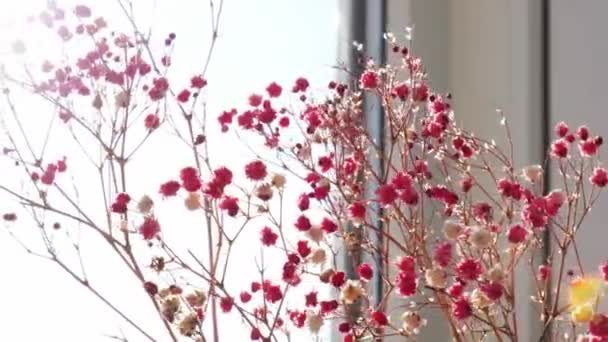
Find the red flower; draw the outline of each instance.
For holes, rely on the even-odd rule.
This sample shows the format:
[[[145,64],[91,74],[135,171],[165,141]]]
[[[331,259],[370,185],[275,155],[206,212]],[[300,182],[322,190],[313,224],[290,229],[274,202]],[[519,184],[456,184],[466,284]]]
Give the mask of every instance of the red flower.
[[[579,148],[581,155],[588,157],[595,155],[597,153],[598,147],[594,140],[585,140],[579,144]]]
[[[275,303],[279,301],[283,298],[283,294],[280,286],[278,285],[274,285],[270,284],[265,288],[264,293],[265,291],[264,295],[265,299],[271,303]]]
[[[250,335],[250,339],[253,341],[258,340],[263,337],[262,336],[260,330],[256,327],[254,327],[251,331]]]
[[[297,251],[299,255],[303,258],[306,258],[312,251],[308,244],[308,241],[304,240],[301,240],[297,242]]]
[[[251,290],[254,294],[255,293],[261,289],[262,287],[260,283],[258,282],[252,282],[251,285]]]
[[[508,232],[507,233],[507,238],[510,243],[516,244],[520,243],[524,241],[527,235],[527,230],[522,226],[518,224],[515,225],[511,227],[510,227]]]
[[[454,283],[447,289],[448,296],[449,295],[453,298],[458,298],[463,295],[464,289],[464,284],[459,281],[458,281]]]
[[[495,301],[501,298],[503,294],[503,288],[501,284],[494,282],[485,282],[487,283],[482,283],[479,288],[482,293],[489,299],[493,301]]]
[[[458,320],[463,320],[470,317],[473,313],[472,308],[469,302],[466,298],[460,297],[462,298],[457,299],[452,305],[452,313],[454,317]]]
[[[268,246],[276,245],[275,244],[278,238],[278,235],[272,231],[272,229],[266,226],[261,231],[261,235],[260,239],[261,239],[263,245]]]
[[[385,206],[389,206],[393,204],[393,202],[397,199],[398,195],[396,191],[394,186],[389,184],[387,184],[379,186],[375,193],[378,201],[381,205]]]
[[[325,217],[322,221],[320,225],[321,229],[327,233],[330,234],[335,232],[338,228],[337,224],[329,218]]]
[[[589,323],[589,331],[592,335],[601,338],[604,342],[608,337],[608,315],[604,314],[595,314]]]
[[[537,276],[539,280],[544,281],[548,280],[551,274],[551,266],[547,265],[540,265],[538,269],[538,276]]]
[[[380,311],[373,311],[370,315],[370,317],[373,323],[378,326],[387,326],[389,323],[387,315],[384,312]]]
[[[157,129],[160,125],[160,118],[155,114],[149,114],[145,117],[144,122],[145,128],[149,129],[147,130],[152,130]]]
[[[400,98],[400,100],[405,101],[407,98],[410,92],[408,85],[405,83],[401,83],[393,88],[393,90],[392,95]]]
[[[569,130],[569,128],[566,123],[562,121],[563,122],[559,122],[555,127],[555,131],[559,137],[563,138],[564,137],[568,134]]]
[[[568,142],[566,141],[561,139],[554,141],[551,145],[551,155],[558,158],[564,158],[568,156],[568,149],[569,151]]]
[[[279,120],[279,126],[283,128],[289,127],[290,121],[289,117],[285,116],[282,116]]]
[[[373,275],[373,270],[371,266],[367,263],[363,263],[357,267],[357,271],[358,273],[360,278],[368,281],[372,279]]]
[[[600,265],[600,269],[599,267],[600,273],[601,275],[606,282],[608,282],[608,261]]]
[[[605,169],[600,167],[596,167],[593,172],[592,176],[590,178],[590,182],[594,185],[600,187],[605,187],[608,183],[608,173]]]
[[[202,186],[201,182],[198,175],[198,171],[193,167],[185,167],[180,172],[180,178],[182,181],[182,187],[186,190],[190,192],[194,192],[199,190]]]
[[[191,83],[191,87],[200,89],[206,86],[207,85],[207,81],[201,76],[193,76],[190,81]]]
[[[177,95],[177,99],[178,101],[183,103],[188,102],[189,99],[191,94],[189,90],[188,89],[184,89]]]
[[[266,166],[262,161],[258,160],[248,163],[245,167],[245,171],[246,175],[249,179],[257,181],[257,180],[261,180],[265,178],[267,174]]]
[[[465,259],[458,263],[456,267],[456,271],[459,277],[465,280],[476,280],[480,276],[483,271],[482,265],[479,261],[472,259]]]
[[[338,308],[339,305],[337,301],[336,300],[332,300],[330,301],[322,301],[320,302],[321,314],[325,315],[330,313],[334,311]]]
[[[253,107],[257,107],[261,105],[262,103],[262,96],[257,94],[251,94],[248,99],[249,103],[249,105]]]
[[[67,166],[65,156],[63,160],[58,160],[57,163],[57,171],[60,172],[65,172],[67,170]]]
[[[156,237],[160,232],[160,225],[159,223],[155,218],[151,217],[147,217],[139,228],[139,231],[142,235],[145,240],[150,240]]]
[[[304,215],[300,215],[297,219],[294,225],[299,231],[306,231],[310,230],[311,226],[312,226],[310,220]]]
[[[240,293],[240,299],[242,303],[246,303],[250,301],[252,299],[252,295],[248,292],[246,291],[244,291]]]
[[[340,288],[346,281],[346,276],[344,272],[340,271],[336,272],[331,276],[331,277],[330,281],[333,286],[337,288]]]
[[[295,83],[292,89],[292,92],[296,93],[297,92],[304,92],[308,89],[309,85],[308,79],[301,77],[300,78],[296,79]]]
[[[281,95],[282,91],[282,87],[278,84],[276,82],[272,82],[266,89],[270,97],[278,97]]]
[[[373,89],[378,87],[379,83],[378,75],[376,72],[372,71],[366,71],[361,75],[360,80],[360,84],[363,89]]]
[[[415,273],[415,260],[413,257],[409,256],[406,256],[399,258],[396,263],[397,268],[402,272],[409,273]]]
[[[395,283],[396,286],[400,295],[407,297],[414,295],[416,293],[417,283],[416,273],[400,272],[397,276]]]
[[[308,194],[304,193],[298,197],[297,204],[298,208],[302,211],[308,210],[310,202]]]
[[[150,281],[146,281],[143,285],[145,291],[151,296],[153,296],[157,294],[158,292],[158,286],[154,283]]]
[[[355,202],[350,206],[349,211],[350,217],[357,220],[364,220],[365,216],[366,209],[364,204],[360,202]]]
[[[305,304],[306,306],[315,307],[318,303],[317,297],[317,293],[316,291],[312,291],[305,295]]]
[[[223,197],[219,204],[219,208],[226,211],[229,216],[233,217],[237,215],[239,210],[238,201],[238,199],[234,197],[226,196],[224,197]]]
[[[74,10],[75,15],[82,18],[90,17],[91,16],[91,12],[90,8],[84,5],[77,5]]]
[[[232,183],[233,175],[230,169],[229,169],[225,167],[220,167],[216,169],[215,169],[213,173],[214,173],[215,179],[218,183],[224,186],[228,185]]]
[[[222,297],[220,300],[220,306],[221,310],[225,313],[227,313],[231,311],[234,304],[233,298],[229,297]]]
[[[168,181],[168,182],[161,184],[159,191],[163,196],[168,197],[175,196],[180,188],[180,183],[176,181]]]
[[[589,131],[587,127],[585,126],[580,126],[577,131],[577,134],[580,139],[580,140],[584,141],[588,139],[589,135]]]

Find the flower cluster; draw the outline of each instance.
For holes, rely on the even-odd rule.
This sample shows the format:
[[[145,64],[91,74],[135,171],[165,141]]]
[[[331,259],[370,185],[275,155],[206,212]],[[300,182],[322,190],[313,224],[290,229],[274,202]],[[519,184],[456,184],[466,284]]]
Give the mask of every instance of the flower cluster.
[[[208,153],[206,110],[199,105],[209,84],[204,74],[194,73],[184,80],[170,79],[171,53],[177,35],[167,34],[163,55],[155,56],[146,38],[110,31],[104,18],[96,18],[87,6],[77,6],[69,13],[50,3],[37,19],[64,43],[89,42],[90,49],[61,62],[41,61],[39,76],[26,90],[52,104],[67,133],[81,132],[98,144],[105,157],[95,167],[103,185],[100,200],[106,215],[98,222],[81,209],[56,174],[68,172],[66,159],[30,158],[21,144],[12,136],[23,133],[7,130],[12,146],[5,147],[5,156],[17,161],[16,167],[24,173],[28,189],[22,193],[0,187],[30,209],[47,242],[49,259],[71,270],[47,237],[44,212],[61,216],[68,222],[89,227],[120,257],[151,301],[172,341],[180,335],[199,341],[221,338],[218,321],[235,316],[252,341],[284,340],[300,329],[318,335],[323,326],[333,326],[346,342],[395,336],[414,339],[424,331],[429,310],[442,311],[454,341],[478,341],[491,334],[502,340],[518,340],[517,307],[528,303],[516,303],[516,284],[525,280],[516,269],[530,265],[535,269],[533,301],[539,312],[545,338],[573,330],[583,342],[608,340],[608,316],[597,307],[608,278],[608,263],[601,264],[598,271],[584,270],[577,249],[576,236],[602,189],[608,185],[608,173],[599,160],[603,139],[582,125],[576,129],[559,122],[544,165],[515,165],[512,151],[465,130],[457,122],[449,94],[435,93],[428,83],[421,60],[391,35],[385,36],[398,62],[379,66],[361,53],[364,71],[355,80],[328,82],[323,100],[315,100],[310,82],[303,76],[286,85],[275,82],[243,99],[244,106],[225,110],[211,120],[223,134],[234,134],[247,142],[263,145],[237,167],[213,163]],[[193,157],[187,165],[175,165],[173,176],[148,185],[149,193],[137,193],[129,188],[130,166],[149,137],[166,127],[187,143],[183,154]],[[207,233],[203,250],[180,254],[164,235],[183,223],[168,223],[160,207],[181,200],[187,212],[199,212]],[[242,244],[273,255],[273,262],[260,266],[258,278],[230,282],[239,266],[229,258]],[[377,97],[383,108],[386,142],[380,145],[365,129],[365,96]],[[6,225],[16,225],[17,214],[10,211],[2,215]],[[565,257],[572,250],[578,266],[569,269]],[[85,276],[70,272],[90,290],[95,291]],[[553,170],[559,177],[549,185],[544,176]],[[144,328],[128,320],[142,335],[154,340]],[[546,243],[556,247],[554,254],[542,255]],[[244,231],[256,231],[256,239],[242,239]],[[510,140],[508,119],[500,118]],[[20,43],[14,51],[24,53],[27,45]],[[72,14],[78,19],[76,25],[65,19]],[[13,87],[23,87],[29,83],[15,81]]]

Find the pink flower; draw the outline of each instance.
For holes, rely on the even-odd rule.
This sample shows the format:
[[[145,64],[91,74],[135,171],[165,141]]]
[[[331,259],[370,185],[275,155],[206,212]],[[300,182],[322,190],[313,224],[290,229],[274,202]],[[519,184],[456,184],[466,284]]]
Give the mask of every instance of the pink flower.
[[[464,284],[459,281],[457,281],[451,285],[447,290],[448,295],[449,295],[453,298],[457,298],[461,297],[464,291]]]
[[[355,202],[350,206],[349,211],[349,213],[351,218],[358,221],[362,221],[365,219],[365,215],[366,209],[364,204],[360,202]]]
[[[544,264],[546,265],[540,265],[538,269],[538,274],[537,276],[539,280],[544,281],[548,280],[551,274],[551,267],[552,266]]]
[[[465,280],[476,280],[480,276],[483,271],[482,265],[479,261],[472,259],[465,259],[458,263],[456,267],[456,271],[459,277]]]
[[[566,136],[568,134],[569,130],[569,128],[568,126],[564,121],[560,122],[555,126],[555,131],[558,136],[562,138]]]
[[[599,267],[600,273],[601,275],[606,282],[608,282],[608,261],[600,265],[600,269]]]
[[[415,274],[416,273],[400,272],[397,276],[395,283],[396,286],[400,295],[407,297],[414,295],[416,293],[417,283],[417,278]]]
[[[340,288],[346,281],[346,276],[344,272],[340,271],[336,272],[331,276],[331,277],[330,281],[333,286],[337,288]]]
[[[510,243],[517,244],[523,242],[527,236],[527,230],[522,226],[518,224],[515,225],[511,227],[510,227],[507,233],[507,238]]]
[[[463,320],[470,317],[473,313],[472,308],[469,302],[466,298],[460,297],[452,304],[452,313],[454,317],[458,320]]]
[[[447,267],[452,260],[452,255],[453,247],[451,243],[447,242],[443,242],[435,247],[433,258],[438,265],[442,267]]]
[[[157,129],[160,125],[160,118],[155,114],[149,114],[145,117],[144,122],[145,128],[146,128],[151,131],[152,130]]]
[[[180,177],[182,181],[182,187],[186,190],[190,192],[195,192],[201,189],[202,184],[198,175],[198,171],[192,167],[183,168],[180,174]]]
[[[385,206],[389,206],[393,204],[393,202],[397,199],[398,195],[397,191],[396,191],[394,186],[389,184],[387,184],[379,186],[375,193],[378,201],[381,205]]]
[[[299,92],[304,92],[308,89],[309,85],[308,79],[301,77],[297,79],[296,80],[294,85],[292,88],[292,92],[296,93]]]
[[[588,139],[589,137],[589,131],[587,127],[585,126],[580,126],[577,130],[577,134],[580,140],[584,141]]]
[[[318,304],[320,304],[321,312],[324,315],[328,314],[334,311],[338,308],[339,305],[337,301],[336,300],[333,300],[329,301],[322,301]]]
[[[76,16],[83,18],[89,17],[91,16],[91,12],[90,8],[84,5],[78,5],[74,8],[74,12]]]
[[[245,173],[248,178],[255,181],[263,180],[266,177],[267,173],[266,166],[262,161],[258,160],[248,163],[245,167]]]
[[[260,234],[261,236],[260,238],[263,245],[268,246],[274,246],[278,238],[278,234],[272,231],[272,229],[266,226],[262,229]]]
[[[393,90],[392,95],[398,97],[399,97],[400,100],[405,101],[407,98],[410,92],[408,85],[405,83],[401,83],[393,88]]]
[[[159,191],[163,196],[168,197],[175,196],[180,188],[180,183],[176,181],[168,181],[168,182],[161,184]]]
[[[600,187],[605,187],[608,183],[608,173],[605,169],[600,167],[596,167],[593,172],[592,176],[590,178],[590,182],[594,185]]]
[[[261,105],[262,103],[262,96],[257,94],[251,94],[248,99],[249,103],[249,105],[253,107],[257,107]]]
[[[366,71],[361,75],[360,82],[362,88],[365,89],[373,89],[378,87],[379,83],[378,75],[376,72],[372,71]]]
[[[268,93],[270,97],[278,97],[281,95],[282,91],[282,87],[278,84],[275,82],[273,82],[267,86],[266,90]]]
[[[589,323],[589,331],[592,335],[601,338],[604,342],[608,337],[608,315],[604,314],[595,314]]]
[[[579,144],[579,149],[582,156],[589,157],[594,155],[597,153],[598,147],[595,142],[594,140],[589,139],[584,141]]]
[[[183,89],[177,96],[177,100],[182,103],[184,103],[188,102],[189,99],[191,94],[189,90],[187,89]]]
[[[482,293],[489,299],[493,301],[495,301],[501,298],[503,294],[503,288],[501,284],[494,282],[484,282],[486,283],[481,283],[479,288]]]
[[[218,168],[213,171],[215,178],[216,181],[223,186],[224,186],[228,185],[232,183],[233,175],[231,170],[223,166]]]
[[[360,278],[368,281],[372,279],[373,275],[373,270],[371,266],[367,263],[363,263],[357,267],[357,271],[358,273]]]
[[[568,155],[568,149],[569,151],[568,142],[566,141],[561,139],[554,141],[551,145],[551,155],[558,158],[566,158]]]
[[[274,285],[269,283],[267,287],[265,285],[264,294],[265,299],[271,303],[275,303],[279,301],[283,298],[283,294],[280,286],[278,285]]]
[[[252,295],[248,292],[246,291],[242,291],[239,296],[240,299],[242,303],[247,303],[252,299]]]
[[[150,240],[156,237],[160,232],[160,225],[158,221],[154,218],[152,217],[146,217],[143,222],[139,229],[140,234],[142,235],[145,240]]]

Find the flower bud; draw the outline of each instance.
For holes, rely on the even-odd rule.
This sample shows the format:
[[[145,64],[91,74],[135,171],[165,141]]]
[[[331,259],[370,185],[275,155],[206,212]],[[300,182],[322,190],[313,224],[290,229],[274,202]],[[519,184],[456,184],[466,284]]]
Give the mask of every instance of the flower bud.
[[[456,240],[462,234],[463,230],[463,228],[461,224],[455,221],[449,220],[444,223],[443,229],[444,233],[444,234],[448,239],[452,240]]]
[[[422,319],[422,317],[416,312],[411,311],[407,311],[402,314],[403,324],[403,328],[406,332],[416,334],[419,328],[426,324],[426,320]]]
[[[523,169],[523,174],[527,181],[534,183],[541,181],[543,176],[543,169],[541,165],[531,165],[524,168]]]
[[[446,272],[442,269],[438,268],[428,269],[425,273],[425,277],[427,284],[431,287],[438,289],[444,289],[447,285],[447,276]]]

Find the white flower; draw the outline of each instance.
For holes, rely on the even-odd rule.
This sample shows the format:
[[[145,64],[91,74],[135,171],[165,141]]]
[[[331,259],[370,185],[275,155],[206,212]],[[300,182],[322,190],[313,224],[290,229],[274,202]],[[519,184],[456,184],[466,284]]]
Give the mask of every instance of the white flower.
[[[403,324],[403,329],[407,332],[411,334],[418,334],[418,329],[426,324],[426,320],[422,319],[422,317],[416,312],[411,311],[407,311],[402,314]]]
[[[200,195],[196,192],[190,192],[187,197],[184,201],[184,203],[187,209],[193,211],[201,208],[201,206]]]
[[[486,308],[492,304],[492,301],[487,298],[479,289],[475,289],[471,294],[471,302],[475,308],[479,309],[483,309]]]
[[[187,315],[179,322],[178,327],[180,334],[181,334],[185,336],[189,336],[193,334],[199,323],[198,317],[195,313],[191,313]]]
[[[316,312],[309,311],[307,314],[307,318],[306,323],[309,329],[313,334],[317,334],[322,326],[324,322],[322,316],[318,313],[314,313]]]
[[[500,265],[496,265],[488,271],[486,275],[486,279],[492,282],[500,283],[504,280],[505,274],[503,270]]]
[[[444,234],[448,239],[452,240],[456,240],[462,234],[463,230],[463,228],[461,224],[457,222],[452,220],[447,220],[449,221],[445,221],[443,228]]]
[[[353,304],[356,300],[362,296],[364,292],[360,281],[356,280],[349,279],[342,287],[340,297],[343,302],[347,304]]]
[[[275,174],[272,176],[271,183],[272,185],[278,189],[279,189],[283,188],[286,183],[286,177],[283,175],[279,174]]]
[[[310,261],[315,264],[321,264],[325,262],[326,260],[326,251],[322,248],[317,248],[312,252],[310,257]]]
[[[139,201],[137,205],[138,211],[143,214],[147,214],[148,213],[152,210],[154,203],[152,199],[148,196],[144,195]]]
[[[128,92],[126,91],[122,91],[115,96],[115,102],[117,107],[122,108],[126,108],[129,104],[130,100],[130,96]]]
[[[475,226],[471,228],[471,232],[469,238],[470,243],[475,247],[480,249],[489,247],[493,241],[493,234],[485,228],[479,226]]]
[[[428,285],[433,288],[442,289],[447,286],[447,276],[446,272],[442,269],[438,268],[433,268],[435,269],[430,269],[426,270],[425,274],[425,278]]]
[[[324,231],[318,226],[314,226],[306,232],[306,236],[313,241],[317,243],[318,243],[323,240],[324,235]]]
[[[541,165],[532,165],[525,167],[522,172],[524,177],[530,182],[535,183],[541,180],[543,175],[543,169]]]

